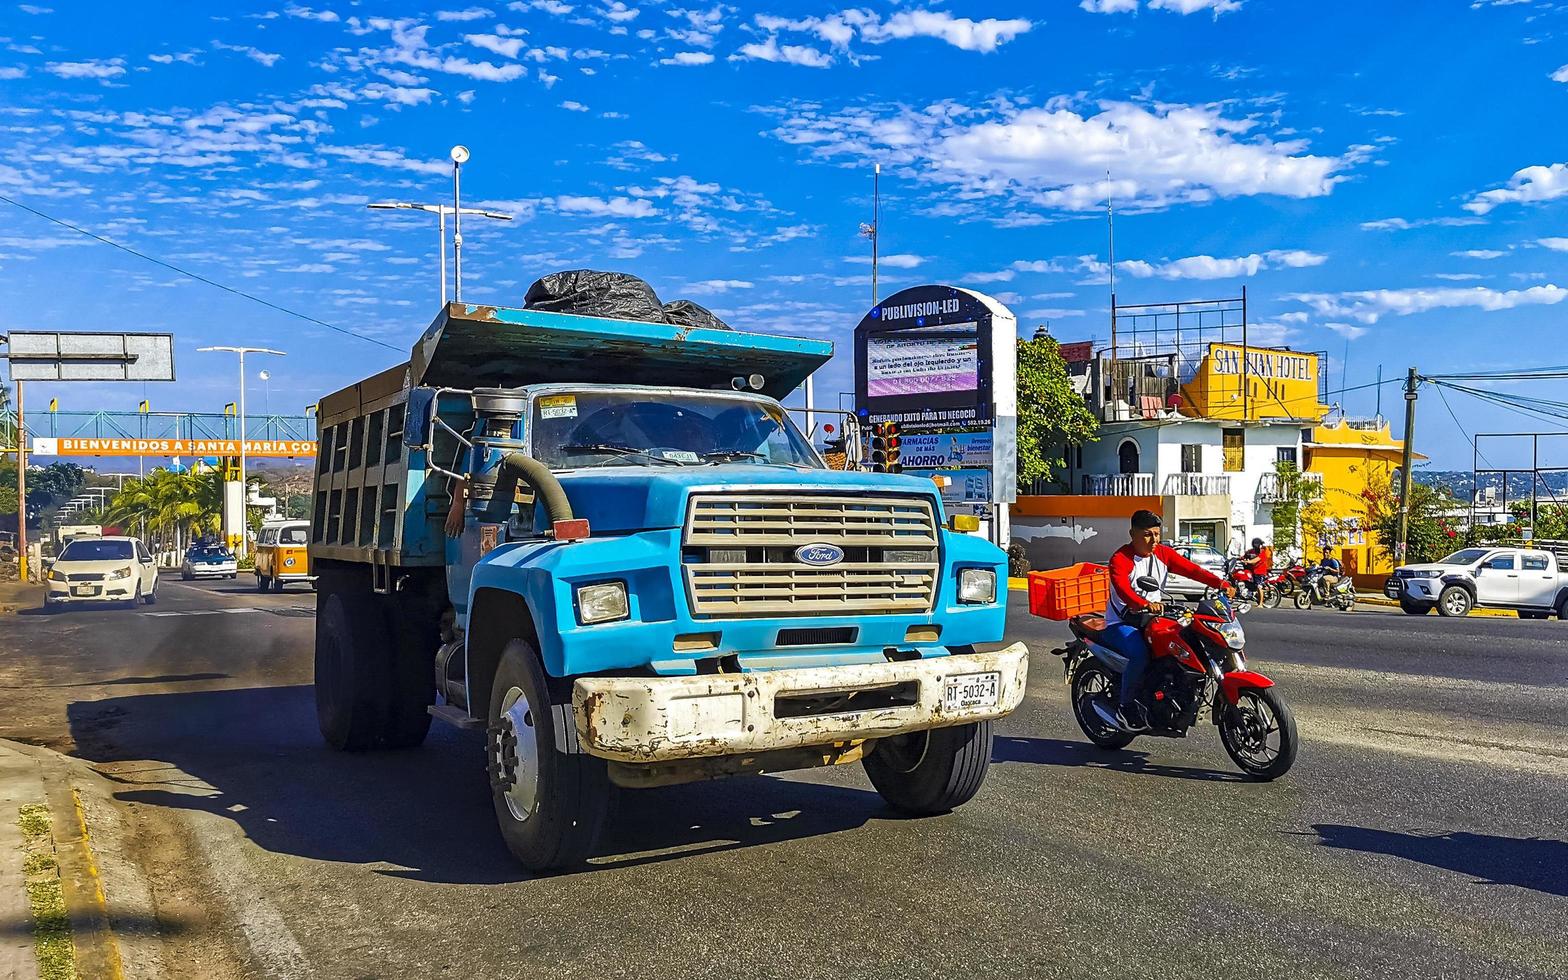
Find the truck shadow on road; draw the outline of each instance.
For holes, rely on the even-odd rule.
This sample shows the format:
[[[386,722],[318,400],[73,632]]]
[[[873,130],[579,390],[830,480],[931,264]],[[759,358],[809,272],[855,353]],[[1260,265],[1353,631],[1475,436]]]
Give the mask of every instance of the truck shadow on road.
[[[1568,842],[1544,838],[1519,838],[1464,832],[1422,834],[1380,830],[1342,825],[1319,824],[1313,826],[1321,844],[1329,847],[1394,856],[1470,876],[1481,882],[1516,886],[1560,897],[1568,897]]]
[[[1086,741],[1077,742],[1046,738],[997,736],[994,742],[992,757],[993,763],[1023,763],[1041,765],[1105,769],[1137,775],[1149,775],[1167,778],[1222,782],[1247,782],[1246,778],[1238,773],[1216,770],[1167,765],[1150,761],[1150,753],[1131,749],[1112,750],[1100,748]]]
[[[477,734],[434,726],[424,746],[407,751],[348,753],[331,751],[320,740],[309,685],[131,696],[71,704],[67,712],[79,755],[119,782],[118,800],[203,812],[233,820],[256,845],[273,852],[347,864],[388,863],[379,874],[435,883],[492,884],[530,880],[500,843],[483,765],[483,739]],[[745,848],[849,830],[876,819],[897,819],[873,791],[772,777],[747,778],[621,793],[588,872]]]

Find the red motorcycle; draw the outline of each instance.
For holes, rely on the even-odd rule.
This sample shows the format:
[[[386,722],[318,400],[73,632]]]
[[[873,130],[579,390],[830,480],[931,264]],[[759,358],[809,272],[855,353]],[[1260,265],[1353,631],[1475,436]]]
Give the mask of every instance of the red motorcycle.
[[[1153,654],[1138,698],[1152,726],[1146,735],[1181,738],[1205,713],[1218,728],[1222,744],[1233,761],[1250,778],[1269,781],[1283,776],[1294,763],[1300,745],[1292,709],[1269,678],[1246,669],[1244,632],[1232,601],[1212,590],[1191,610],[1168,602],[1144,629]],[[1105,625],[1101,615],[1083,615],[1068,621],[1076,639],[1053,654],[1063,657],[1075,718],[1085,735],[1100,748],[1122,749],[1137,736],[1116,724],[1116,699],[1126,658],[1098,642]],[[1158,589],[1158,582],[1146,577],[1137,580],[1140,591]]]
[[[1271,608],[1278,605],[1280,600],[1293,597],[1301,590],[1303,580],[1309,571],[1309,565],[1302,559],[1298,559],[1286,567],[1278,568],[1265,579],[1275,597]]]
[[[1242,565],[1241,560],[1233,557],[1225,560],[1224,571],[1224,578],[1236,587],[1239,598],[1236,610],[1238,614],[1244,614],[1249,611],[1253,605],[1260,605],[1270,608],[1276,608],[1280,603],[1280,595],[1273,587],[1267,577],[1261,579],[1251,570]]]

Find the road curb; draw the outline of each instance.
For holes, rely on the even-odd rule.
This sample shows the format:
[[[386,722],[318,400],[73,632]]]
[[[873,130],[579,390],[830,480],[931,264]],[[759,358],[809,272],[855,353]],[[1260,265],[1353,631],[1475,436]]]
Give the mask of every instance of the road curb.
[[[1357,594],[1357,603],[1363,605],[1371,605],[1395,608],[1399,608],[1399,603],[1382,595],[1362,593]],[[1511,610],[1472,608],[1468,615],[1473,617],[1492,618],[1518,618],[1516,613]]]
[[[165,975],[151,886],[129,855],[118,803],[106,778],[88,764],[50,750],[0,738],[0,798],[8,810],[0,819],[15,821],[15,801],[46,804],[50,813],[52,838],[66,909],[71,924],[77,974],[83,977],[125,978],[158,977]],[[30,934],[24,934],[28,969],[35,969]],[[5,965],[4,950],[0,950],[0,967]],[[0,909],[8,898],[0,895]]]

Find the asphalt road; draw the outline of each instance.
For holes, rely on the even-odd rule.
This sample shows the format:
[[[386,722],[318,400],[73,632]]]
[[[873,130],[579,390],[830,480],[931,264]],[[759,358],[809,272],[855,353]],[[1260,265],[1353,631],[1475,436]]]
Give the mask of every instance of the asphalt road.
[[[180,970],[186,976],[489,977],[1552,977],[1568,976],[1568,739],[1568,623],[1407,617],[1394,612],[1257,611],[1246,618],[1252,667],[1274,676],[1295,705],[1304,745],[1294,772],[1274,785],[1237,777],[1210,727],[1183,741],[1142,739],[1120,753],[1091,749],[1072,723],[1052,646],[1066,635],[1059,625],[1029,618],[1016,597],[1010,632],[1034,650],[1026,704],[1001,724],[988,783],[974,802],[940,819],[902,820],[884,808],[858,767],[625,793],[591,870],[532,879],[512,863],[494,832],[478,736],[437,727],[420,750],[352,756],[327,751],[317,738],[310,687],[311,594],[257,595],[241,583],[165,583],[158,606],[0,619],[0,733],[79,754],[119,781]]]

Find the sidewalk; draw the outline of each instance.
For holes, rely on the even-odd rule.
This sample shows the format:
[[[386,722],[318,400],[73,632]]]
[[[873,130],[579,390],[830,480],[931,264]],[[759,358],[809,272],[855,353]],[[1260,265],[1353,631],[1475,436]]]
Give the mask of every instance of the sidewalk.
[[[43,583],[24,583],[13,579],[0,582],[0,616],[14,615],[20,609],[37,608],[42,605],[46,587]]]
[[[82,762],[50,751],[0,738],[0,980],[51,980],[72,976],[113,979],[163,976],[159,930],[149,887],[127,852],[118,804],[112,798],[111,783]]]

